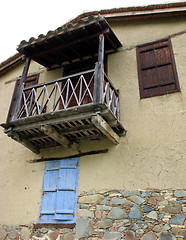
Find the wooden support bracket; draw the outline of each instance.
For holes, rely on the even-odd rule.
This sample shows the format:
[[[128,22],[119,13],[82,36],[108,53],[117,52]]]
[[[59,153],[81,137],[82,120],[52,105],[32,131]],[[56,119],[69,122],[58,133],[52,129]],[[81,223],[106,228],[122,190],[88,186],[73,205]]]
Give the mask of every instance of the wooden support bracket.
[[[94,125],[109,139],[115,144],[118,144],[119,142],[119,137],[108,124],[101,116],[97,114],[98,115],[92,116],[91,120]]]
[[[67,149],[78,151],[79,147],[79,145],[77,143],[73,142],[73,143],[69,141],[66,137],[57,132],[54,128],[49,125],[43,125],[45,126],[41,126],[41,128],[40,128],[42,132],[43,132],[48,136],[55,140],[55,141],[59,143],[66,148],[69,148]]]
[[[19,134],[11,130],[8,130],[4,132],[6,133],[6,134],[13,139],[29,149],[33,152],[37,154],[40,153],[40,150],[36,147],[30,142],[26,139],[22,138]]]

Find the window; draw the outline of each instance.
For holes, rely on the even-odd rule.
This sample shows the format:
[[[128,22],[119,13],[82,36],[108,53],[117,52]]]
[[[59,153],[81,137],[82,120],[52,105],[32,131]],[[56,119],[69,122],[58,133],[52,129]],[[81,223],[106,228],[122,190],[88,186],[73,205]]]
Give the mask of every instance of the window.
[[[78,193],[77,192],[78,183],[79,163],[79,158],[69,158],[71,159],[59,160],[47,161],[46,164],[43,182],[43,191],[42,200],[40,208],[40,214],[39,218],[38,223],[43,223],[66,224],[75,224],[76,220],[76,209]]]
[[[140,94],[140,98],[144,98],[162,95],[176,92],[180,91],[180,89],[177,75],[175,63],[173,53],[170,38],[165,40],[157,41],[152,43],[141,45],[137,47],[137,52],[138,74]]]
[[[10,107],[7,119],[7,123],[8,122],[10,121],[12,117],[12,113],[15,106],[15,103],[16,97],[18,94],[18,87],[20,83],[20,78],[16,81],[14,90],[12,98]],[[40,74],[35,74],[37,75],[28,76],[25,81],[24,85],[25,89],[27,87],[33,86],[31,85],[36,85],[38,83],[39,75]],[[29,94],[29,91],[26,93]],[[23,115],[24,117],[24,114]]]

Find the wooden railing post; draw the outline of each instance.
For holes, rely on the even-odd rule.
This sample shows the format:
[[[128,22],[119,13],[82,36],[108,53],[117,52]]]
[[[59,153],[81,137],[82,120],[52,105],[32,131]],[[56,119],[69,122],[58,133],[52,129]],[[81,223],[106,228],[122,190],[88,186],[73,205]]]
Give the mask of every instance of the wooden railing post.
[[[99,41],[98,58],[98,62],[96,64],[95,68],[94,85],[94,104],[97,104],[102,102],[103,91],[103,87],[104,67],[104,36],[102,33],[99,37]]]
[[[10,121],[13,121],[17,119],[19,111],[20,111],[21,104],[22,98],[22,94],[24,87],[24,83],[26,79],[30,63],[31,59],[29,58],[27,58],[25,62],[25,64],[22,75],[19,86],[18,87],[17,91],[18,93],[16,98],[15,101],[14,106],[16,107],[13,110],[13,112],[12,117]]]

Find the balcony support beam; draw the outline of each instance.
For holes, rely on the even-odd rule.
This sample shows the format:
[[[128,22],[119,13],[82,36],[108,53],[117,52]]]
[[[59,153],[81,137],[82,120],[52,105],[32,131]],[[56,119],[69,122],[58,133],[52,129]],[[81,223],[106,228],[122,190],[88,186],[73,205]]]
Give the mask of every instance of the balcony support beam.
[[[54,128],[49,125],[45,125],[40,127],[41,131],[45,133],[46,135],[50,137],[54,140],[59,143],[64,147],[69,149],[72,150],[78,151],[78,144],[74,142],[73,143],[69,141],[66,137],[57,132]]]
[[[110,140],[115,144],[118,144],[119,142],[119,137],[112,129],[104,119],[98,114],[94,116],[92,116],[91,120],[94,125]]]

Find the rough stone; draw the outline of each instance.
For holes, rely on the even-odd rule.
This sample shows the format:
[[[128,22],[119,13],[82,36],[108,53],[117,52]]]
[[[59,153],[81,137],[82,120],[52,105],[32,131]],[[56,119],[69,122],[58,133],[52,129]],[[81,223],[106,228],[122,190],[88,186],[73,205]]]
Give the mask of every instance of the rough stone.
[[[77,212],[77,218],[94,218],[94,212],[87,209],[78,209]]]
[[[119,227],[118,232],[122,232],[126,230],[126,227]]]
[[[145,205],[143,209],[143,211],[144,213],[153,211],[154,209],[154,208],[147,205]]]
[[[89,219],[79,218],[81,219],[77,219],[76,226],[76,238],[80,238],[87,237],[91,236],[93,232],[93,225],[91,220]]]
[[[142,213],[138,207],[137,206],[133,206],[130,211],[129,216],[130,219],[141,219],[142,215]]]
[[[132,202],[133,202],[139,205],[143,204],[145,201],[144,199],[136,195],[132,196],[129,198]]]
[[[168,205],[168,201],[166,200],[162,200],[164,201],[161,201],[157,204],[160,206],[167,206]]]
[[[171,227],[171,226],[167,224],[165,224],[162,229],[165,231],[166,231],[172,228]]]
[[[158,219],[158,215],[156,211],[151,211],[148,215],[147,213],[147,217],[153,219],[157,220]]]
[[[135,230],[139,229],[139,225],[135,223],[134,223],[131,229]]]
[[[124,197],[129,197],[135,195],[139,195],[139,191],[123,191],[122,193]]]
[[[152,197],[148,199],[148,203],[152,205],[156,205],[157,203],[157,202],[156,198]]]
[[[111,203],[114,205],[124,205],[126,203],[126,199],[122,198],[119,198],[115,197],[111,199]]]
[[[105,199],[103,201],[102,200],[100,204],[105,205],[109,205],[108,201]]]
[[[183,225],[185,220],[185,215],[183,214],[181,214],[176,216],[170,220],[170,224],[177,225]]]
[[[30,232],[28,228],[27,227],[23,227],[20,232],[20,238],[23,240],[29,240],[30,238]]]
[[[161,232],[162,229],[160,225],[156,225],[155,227],[154,225],[153,231],[157,232]]]
[[[174,192],[174,196],[179,198],[180,197],[186,197],[186,190],[177,190]]]
[[[174,237],[175,236],[169,233],[160,233],[160,238],[158,239],[163,240],[176,240],[176,238]]]
[[[7,234],[6,230],[1,226],[0,227],[0,240],[4,240],[6,238]]]
[[[95,195],[96,194],[96,190],[94,189],[92,189],[88,191],[85,193],[88,195]]]
[[[55,230],[57,231],[52,231],[49,235],[51,240],[56,240],[58,238],[59,234],[59,230]]]
[[[94,194],[96,195],[91,195],[83,196],[79,198],[79,203],[86,204],[96,204],[102,201],[103,201],[104,197],[103,196],[99,194]]]
[[[110,191],[107,189],[102,189],[98,191],[100,192],[98,193],[103,194],[108,193]]]
[[[125,235],[125,239],[128,240],[135,240],[135,233],[132,231],[128,231],[130,230],[126,231]]]
[[[127,215],[121,208],[117,207],[113,207],[109,213],[108,216],[108,218],[113,219],[120,219],[128,217],[127,216]]]
[[[74,234],[70,232],[65,234],[64,233],[63,240],[74,240]]]
[[[144,230],[143,229],[139,229],[135,231],[137,232],[136,233],[140,235],[144,234]]]
[[[155,235],[151,230],[150,232],[149,232],[145,234],[141,237],[141,240],[156,240],[157,239]]]
[[[97,205],[97,210],[104,211],[110,211],[112,208],[113,207],[102,205]]]
[[[79,204],[79,209],[88,209],[89,207],[89,205],[87,204]]]
[[[143,192],[141,193],[141,197],[151,197],[151,195],[147,194],[149,193]]]
[[[180,213],[182,209],[182,206],[178,204],[179,205],[171,206],[167,206],[163,209],[165,213],[166,212],[169,213],[176,214]]]
[[[102,216],[102,211],[98,210],[96,210],[95,213],[95,217],[99,219],[100,218],[101,220]]]
[[[104,240],[120,240],[121,238],[121,233],[117,232],[105,232],[104,236],[103,237]]]
[[[9,232],[12,230],[12,226],[8,226],[10,225],[6,226],[6,231]]]
[[[8,235],[9,238],[12,239],[16,239],[17,235],[18,237],[18,232],[16,230],[12,230]]]
[[[102,228],[105,229],[110,227],[114,224],[112,224],[112,220],[108,219],[100,221],[97,222],[98,228]]]

